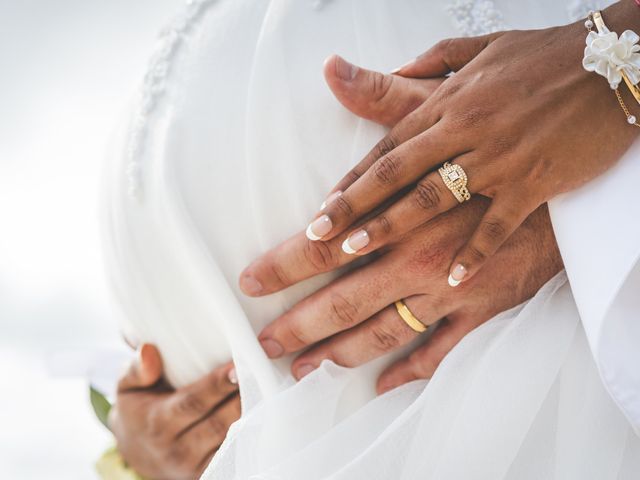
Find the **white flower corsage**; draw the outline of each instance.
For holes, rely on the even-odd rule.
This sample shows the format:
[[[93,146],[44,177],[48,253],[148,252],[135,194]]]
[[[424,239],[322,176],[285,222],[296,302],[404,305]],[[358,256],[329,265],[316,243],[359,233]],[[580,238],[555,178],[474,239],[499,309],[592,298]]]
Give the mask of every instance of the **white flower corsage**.
[[[640,45],[637,44],[640,38],[636,33],[630,30],[626,30],[618,37],[617,33],[609,31],[598,33],[592,30],[587,35],[583,61],[583,67],[590,72],[595,72],[607,79],[612,89],[617,89],[623,78],[622,71],[626,74],[628,79],[636,86],[640,81]]]

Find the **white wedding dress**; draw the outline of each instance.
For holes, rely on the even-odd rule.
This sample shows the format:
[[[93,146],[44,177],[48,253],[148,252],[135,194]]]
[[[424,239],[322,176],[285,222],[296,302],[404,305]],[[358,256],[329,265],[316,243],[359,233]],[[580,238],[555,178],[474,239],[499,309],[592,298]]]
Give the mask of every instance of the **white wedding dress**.
[[[193,0],[164,32],[141,91],[115,143],[105,178],[105,251],[113,287],[122,312],[126,336],[159,345],[172,383],[184,386],[233,356],[240,377],[243,413],[205,474],[204,479],[238,480],[581,479],[640,479],[640,402],[640,265],[640,205],[632,200],[640,172],[640,144],[636,144],[613,170],[580,190],[551,202],[552,218],[567,269],[545,285],[531,301],[499,316],[472,332],[445,359],[430,382],[413,382],[377,398],[373,381],[392,355],[351,371],[327,362],[297,385],[289,374],[289,359],[272,363],[263,353],[254,335],[286,309],[335,277],[326,274],[265,298],[249,299],[237,287],[238,274],[253,258],[304,227],[330,188],[384,133],[382,128],[348,114],[333,98],[321,75],[322,61],[333,52],[366,67],[386,72],[426,49],[439,39],[506,28],[532,28],[565,23],[600,3],[552,0],[452,1],[418,0]]]

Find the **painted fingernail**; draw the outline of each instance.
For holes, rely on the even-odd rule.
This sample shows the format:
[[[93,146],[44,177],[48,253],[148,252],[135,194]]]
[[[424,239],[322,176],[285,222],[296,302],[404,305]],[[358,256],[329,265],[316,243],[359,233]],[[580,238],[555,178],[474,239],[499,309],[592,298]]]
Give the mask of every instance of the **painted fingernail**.
[[[314,241],[320,240],[324,236],[330,232],[332,228],[332,223],[330,218],[326,215],[322,215],[315,220],[307,227],[306,234],[307,238]]]
[[[299,380],[311,373],[311,372],[315,370],[314,366],[310,364],[304,364],[300,366],[296,369],[295,377]]]
[[[351,235],[344,241],[342,245],[342,249],[345,253],[350,254],[355,254],[355,253],[368,245],[370,240],[368,233],[364,230],[359,230]]]
[[[277,341],[270,339],[265,339],[260,341],[261,345],[262,345],[263,349],[269,358],[278,358],[282,356],[284,352],[283,348]]]
[[[260,293],[263,289],[263,284],[254,277],[248,274],[241,276],[240,283],[240,287],[243,292],[249,295],[256,295]]]
[[[459,285],[467,274],[466,268],[462,264],[457,264],[451,272],[448,278],[448,282],[451,287],[455,287]]]
[[[402,70],[403,69],[415,63],[415,59],[413,59],[403,65],[395,69],[390,72],[391,74],[395,74]]]
[[[342,191],[336,191],[327,197],[323,202],[320,207],[320,210],[324,209],[328,205],[334,201],[336,199],[342,195]]]
[[[237,375],[235,368],[232,368],[228,373],[228,378],[231,384],[238,384],[238,380]]]
[[[358,67],[348,62],[341,57],[336,54],[335,67],[336,71],[336,75],[341,79],[345,81],[352,81],[358,73]]]

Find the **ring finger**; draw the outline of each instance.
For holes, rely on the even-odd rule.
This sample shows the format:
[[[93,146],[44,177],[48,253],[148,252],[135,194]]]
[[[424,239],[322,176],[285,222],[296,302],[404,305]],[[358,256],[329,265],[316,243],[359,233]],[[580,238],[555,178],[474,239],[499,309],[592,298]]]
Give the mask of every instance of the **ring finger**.
[[[344,253],[363,255],[371,252],[393,241],[402,235],[427,222],[437,216],[459,205],[458,201],[451,190],[446,186],[439,172],[435,171],[430,173],[419,181],[414,188],[390,207],[351,232],[342,245]],[[486,186],[486,179],[475,166],[480,164],[474,160],[475,154],[468,154],[457,158],[453,163],[460,166],[470,179],[467,188],[473,192],[482,191]]]
[[[421,333],[416,330],[403,319],[394,303],[375,314],[371,318],[355,327],[333,337],[304,353],[295,360],[292,365],[292,373],[298,380],[318,367],[323,360],[328,359],[339,365],[347,367],[356,367],[405,345],[417,338]],[[448,313],[433,301],[433,297],[425,295],[415,295],[404,300],[405,305],[417,320],[428,328]]]

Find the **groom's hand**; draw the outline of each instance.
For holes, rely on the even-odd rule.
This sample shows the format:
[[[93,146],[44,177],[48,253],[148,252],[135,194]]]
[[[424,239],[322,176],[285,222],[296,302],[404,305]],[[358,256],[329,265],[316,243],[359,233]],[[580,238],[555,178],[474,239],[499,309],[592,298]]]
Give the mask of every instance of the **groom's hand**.
[[[315,369],[325,357],[345,366],[356,366],[414,340],[418,334],[404,323],[393,305],[396,300],[404,299],[414,315],[427,325],[438,323],[427,342],[408,359],[391,367],[379,380],[378,391],[384,391],[413,379],[430,377],[441,360],[466,333],[496,314],[528,299],[547,281],[563,267],[545,205],[536,211],[501,250],[485,271],[458,289],[448,288],[442,280],[455,253],[469,237],[486,210],[488,200],[477,195],[472,201],[416,229],[386,249],[370,263],[342,277],[299,303],[263,330],[259,338],[267,354],[273,358],[307,349],[292,365],[293,376],[300,378]],[[431,95],[433,84],[406,83],[403,79],[364,70],[348,70],[339,57],[328,60],[325,72],[329,84],[339,100],[353,112],[382,124],[391,125],[415,108],[417,97]],[[256,296],[275,292],[307,278],[349,263],[354,258],[341,250],[344,235],[326,242],[310,242],[302,232],[255,260],[242,274],[240,284],[245,293]]]
[[[163,380],[162,360],[157,349],[148,343],[141,348],[139,358],[131,366],[127,374],[120,380],[116,403],[110,415],[109,425],[117,440],[119,450],[128,464],[139,474],[150,480],[191,480],[199,477],[223,441],[231,424],[240,417],[240,403],[233,365],[229,364],[217,369],[193,384],[176,390],[167,385]]]

